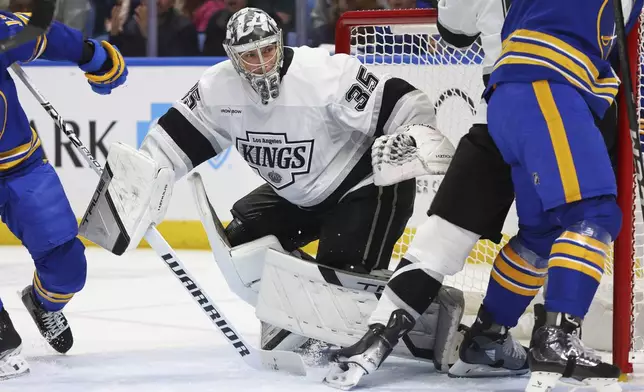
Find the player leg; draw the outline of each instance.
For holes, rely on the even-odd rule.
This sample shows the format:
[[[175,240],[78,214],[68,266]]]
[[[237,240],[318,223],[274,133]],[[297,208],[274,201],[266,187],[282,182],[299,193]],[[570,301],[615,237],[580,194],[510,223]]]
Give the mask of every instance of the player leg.
[[[233,219],[225,229],[226,236],[232,247],[269,235],[273,235],[278,238],[285,251],[292,252],[296,251],[301,247],[318,238],[320,224],[314,212],[297,207],[278,195],[269,184],[264,184],[236,202],[231,210]]]
[[[560,377],[571,377],[589,384],[615,387],[619,368],[604,363],[579,340],[581,321],[587,312],[601,278],[609,244],[618,235],[621,219],[621,213],[615,201],[615,179],[603,139],[585,102],[578,92],[570,86],[539,81],[531,84],[505,84],[498,86],[491,99],[488,113],[491,134],[507,161],[522,166],[530,186],[538,194],[545,217],[540,222],[547,221],[556,237],[553,243],[543,225],[538,231],[524,230],[533,226],[529,220],[523,227],[524,220],[532,218],[519,215],[520,235],[521,244],[540,257],[548,259],[548,281],[545,306],[546,314],[545,325],[536,330],[528,357],[533,374],[528,390],[541,391],[553,386]],[[493,315],[496,322],[508,325],[515,320],[508,315],[520,302],[516,304],[506,304]],[[516,279],[521,285],[512,286],[512,291],[529,288],[524,276]],[[522,193],[517,190],[517,200]]]
[[[460,141],[451,163],[428,212],[429,218],[417,229],[415,237],[384,290],[376,308],[368,322],[374,325],[386,325],[390,319],[395,320],[397,314],[404,311],[423,325],[426,312],[441,290],[443,276],[455,274],[462,269],[465,260],[480,237],[500,242],[503,223],[514,198],[509,166],[504,161],[489,134],[485,124],[475,125]],[[456,309],[450,309],[456,318],[456,327],[441,335],[439,330],[436,337],[445,348],[446,357],[433,359],[438,370],[445,370],[455,359],[449,357],[451,342],[457,346],[460,341],[455,337],[460,319]],[[398,343],[398,336],[388,336],[392,339],[386,341],[389,347]],[[370,347],[363,342],[371,337],[368,333],[356,346]]]
[[[486,125],[477,124],[460,141],[452,161],[428,211],[429,218],[418,227],[414,238],[394,275],[390,280],[376,309],[372,315],[371,320],[383,320],[396,308],[407,308],[426,309],[435,297],[442,284],[444,277],[460,272],[473,247],[480,238],[500,242],[503,224],[514,199],[514,195],[509,166],[505,162],[490,136]]]
[[[407,180],[390,186],[378,187],[372,184],[364,186],[345,195],[338,204],[322,215],[322,223],[320,231],[320,241],[316,261],[320,264],[339,269],[344,269],[358,273],[368,273],[373,270],[388,269],[395,244],[402,234],[412,214],[416,190],[415,180]]]
[[[61,310],[84,285],[86,277],[86,262],[83,245],[77,237],[78,232],[76,219],[59,179],[53,168],[47,163],[38,163],[35,167],[31,167],[7,180],[9,200],[5,207],[3,219],[13,234],[19,238],[28,250],[34,260],[36,268],[32,285],[27,286],[22,293],[22,300],[43,336],[55,350],[62,353],[66,352],[72,347],[73,339],[69,325]]]
[[[416,190],[415,180],[411,179],[393,185],[381,187],[370,184],[348,193],[325,217],[322,225],[317,260],[320,264],[361,274],[368,273],[372,270],[388,268],[396,241],[401,237],[412,214]],[[360,361],[362,367],[369,372],[374,365],[379,365],[391,352],[394,347],[376,344],[379,340],[397,338],[411,331],[415,323],[415,318],[405,310],[400,310],[393,313],[388,323],[370,325],[369,330],[363,339],[354,345],[344,349],[339,354],[338,362],[347,362]],[[346,370],[341,368],[337,370],[342,372]]]
[[[230,244],[233,247],[255,240],[268,235],[274,235],[285,250],[301,258],[313,260],[311,256],[300,250],[301,247],[317,239],[319,231],[319,223],[315,212],[297,207],[275,193],[271,185],[265,184],[259,187],[235,203],[231,211],[234,220],[225,228],[225,233]],[[309,339],[266,323],[261,321],[261,345],[263,349],[294,349],[299,347]]]
[[[521,220],[520,230],[499,252],[494,262],[490,276],[486,295],[478,312],[476,320],[467,332],[459,353],[459,360],[449,371],[450,377],[486,377],[520,375],[528,372],[527,352],[512,336],[509,330],[516,325],[520,317],[544,283],[547,272],[548,258],[547,245],[541,255],[533,251],[534,246],[528,247],[524,238],[538,238],[540,244],[551,244],[560,232],[554,229],[543,212],[541,201],[532,184],[532,179],[520,166],[516,165],[511,169],[517,203],[517,212]]]
[[[0,380],[11,378],[29,373],[29,366],[21,355],[22,341],[20,336],[14,327],[8,312],[0,300]],[[9,198],[8,188],[6,186],[6,180],[0,179],[0,216],[4,216],[5,207]]]

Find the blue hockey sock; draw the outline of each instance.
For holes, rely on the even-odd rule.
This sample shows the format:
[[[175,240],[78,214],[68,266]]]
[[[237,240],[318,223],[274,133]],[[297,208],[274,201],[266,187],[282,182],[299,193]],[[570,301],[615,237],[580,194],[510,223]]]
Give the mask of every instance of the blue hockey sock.
[[[37,301],[45,310],[50,311],[57,311],[62,309],[73,297],[74,293],[66,294],[56,293],[45,289],[42,284],[37,272],[34,272],[33,285],[33,292]]]
[[[486,295],[483,301],[483,306],[492,316],[495,323],[503,325],[509,328],[516,326],[520,317],[544,283],[547,273],[547,259],[540,257],[522,245],[517,237],[513,237],[503,248],[496,257],[490,276]]]
[[[560,312],[583,318],[587,313],[602,277],[605,263],[608,257],[609,250],[610,236],[606,231],[587,221],[569,227],[560,237],[556,239],[551,251],[549,262],[548,279],[544,306],[548,312]]]
[[[74,238],[35,259],[36,270],[33,280],[33,291],[37,300],[46,311],[59,311],[70,301],[74,294],[82,289],[85,283],[87,267],[84,252],[85,248],[78,238]]]

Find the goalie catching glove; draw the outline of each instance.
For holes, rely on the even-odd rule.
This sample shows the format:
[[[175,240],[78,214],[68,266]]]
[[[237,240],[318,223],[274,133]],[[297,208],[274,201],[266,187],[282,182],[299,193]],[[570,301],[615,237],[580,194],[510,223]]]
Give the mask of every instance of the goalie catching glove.
[[[455,151],[454,147],[446,137],[432,126],[421,124],[414,124],[401,127],[392,134],[382,136],[376,139],[372,147],[372,163],[374,174],[374,183],[378,186],[388,186],[409,179],[427,175],[444,175]]]
[[[150,227],[159,223],[165,215],[171,195],[175,179],[175,173],[171,168],[162,166],[145,153],[122,143],[114,143],[110,148],[105,167],[93,197],[81,222],[79,233],[89,240],[117,255],[121,255],[127,250],[136,247]]]

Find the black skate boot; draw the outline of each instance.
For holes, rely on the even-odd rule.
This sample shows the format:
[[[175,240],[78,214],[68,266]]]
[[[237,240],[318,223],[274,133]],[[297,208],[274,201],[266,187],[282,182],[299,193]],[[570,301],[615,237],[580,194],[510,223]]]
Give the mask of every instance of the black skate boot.
[[[491,315],[481,305],[475,322],[466,334],[459,351],[459,359],[450,369],[448,375],[452,377],[465,377],[470,378],[515,376],[525,374],[529,371],[527,361],[526,349],[512,337],[508,329],[504,326],[493,323]]]
[[[558,381],[570,384],[576,387],[585,386],[595,387],[598,392],[617,392],[622,390],[617,381],[621,372],[616,366],[603,362],[599,356],[591,349],[585,347],[580,338],[582,320],[567,314],[548,312],[546,316],[546,324],[535,331],[532,341],[532,345],[528,355],[529,366],[532,373],[526,392],[546,392],[554,388]]]
[[[392,313],[386,327],[378,323],[369,326],[368,332],[354,345],[342,349],[335,353],[333,358],[336,362],[332,366],[324,381],[327,385],[340,389],[347,390],[357,385],[362,376],[377,370],[393,349],[399,339],[409,332],[415,325],[415,320],[409,313],[402,309],[398,309]]]
[[[35,322],[41,334],[54,350],[60,353],[66,353],[73,346],[73,338],[71,330],[65,317],[61,311],[48,311],[42,308],[38,303],[33,292],[33,286],[29,285],[23,289],[21,295],[22,301],[32,318]]]
[[[29,367],[27,363],[21,355],[22,343],[21,338],[14,327],[7,311],[3,308],[0,312],[0,380],[16,377],[29,373]]]

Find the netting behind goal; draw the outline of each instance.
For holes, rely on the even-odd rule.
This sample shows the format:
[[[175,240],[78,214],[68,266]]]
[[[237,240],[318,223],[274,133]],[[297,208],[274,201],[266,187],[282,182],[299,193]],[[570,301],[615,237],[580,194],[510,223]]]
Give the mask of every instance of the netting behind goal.
[[[435,10],[414,10],[348,11],[339,20],[336,31],[336,52],[357,56],[368,68],[401,77],[427,93],[435,104],[439,129],[456,145],[473,123],[476,105],[483,90],[481,62],[484,54],[478,42],[463,51],[449,46],[441,39],[437,31]],[[605,274],[586,322],[594,327],[584,329],[584,341],[592,340],[596,348],[613,352],[614,361],[626,372],[631,372],[631,362],[638,360],[639,353],[644,351],[644,326],[638,316],[644,290],[641,286],[644,280],[640,261],[643,253],[644,235],[641,213],[635,210],[634,182],[631,147],[627,127],[619,132],[620,155],[619,168],[620,202],[625,218],[622,233],[615,246],[618,262],[613,263],[613,254],[610,262],[605,267]],[[446,279],[445,283],[461,289],[466,293],[466,313],[475,314],[486,289],[492,264],[497,253],[507,240],[517,232],[516,211],[513,207],[503,229],[504,239],[500,245],[487,241],[479,241],[469,257],[463,272]],[[398,259],[403,255],[413,238],[416,226],[426,218],[426,212],[443,176],[428,176],[417,179],[417,196],[414,214],[405,233],[395,246],[394,259]],[[639,42],[644,42],[635,31],[631,36],[632,58],[637,59],[644,58]],[[529,331],[531,316],[527,315],[519,326],[525,334]],[[639,61],[633,61],[634,70],[639,75]],[[635,85],[639,92],[644,87],[641,83]],[[612,346],[610,336],[615,336]],[[618,271],[612,270],[616,264]]]

